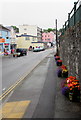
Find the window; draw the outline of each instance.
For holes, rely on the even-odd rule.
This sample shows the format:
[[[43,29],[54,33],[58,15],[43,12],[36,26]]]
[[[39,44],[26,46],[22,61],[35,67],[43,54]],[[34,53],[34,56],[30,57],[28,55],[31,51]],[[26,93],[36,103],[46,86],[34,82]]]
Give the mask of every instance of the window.
[[[0,31],[0,38],[2,35],[2,31]]]
[[[27,30],[25,27],[24,30]]]
[[[8,36],[8,32],[9,31],[5,32],[7,38]]]
[[[35,39],[36,38],[32,37],[32,41],[35,41]]]
[[[30,38],[29,37],[25,37],[25,40],[30,40]]]
[[[27,33],[24,33],[24,35],[27,35]]]

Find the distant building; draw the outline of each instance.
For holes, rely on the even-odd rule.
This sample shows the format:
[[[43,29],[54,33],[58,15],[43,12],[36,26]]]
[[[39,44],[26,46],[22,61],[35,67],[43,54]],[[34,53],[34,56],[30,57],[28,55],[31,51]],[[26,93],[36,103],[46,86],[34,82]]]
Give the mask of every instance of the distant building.
[[[37,28],[37,36],[38,42],[41,42],[42,40],[42,29],[38,27]]]
[[[33,39],[37,39],[37,41],[41,41],[42,39],[42,29],[35,25],[29,25],[23,24],[25,25],[19,25],[19,34],[22,35],[31,35],[36,37]]]
[[[10,30],[2,25],[0,25],[0,53],[4,52],[4,49],[8,52],[10,53]]]
[[[44,42],[51,43],[55,42],[55,36],[56,36],[53,32],[49,32],[45,33],[46,32],[42,33],[42,41]]]

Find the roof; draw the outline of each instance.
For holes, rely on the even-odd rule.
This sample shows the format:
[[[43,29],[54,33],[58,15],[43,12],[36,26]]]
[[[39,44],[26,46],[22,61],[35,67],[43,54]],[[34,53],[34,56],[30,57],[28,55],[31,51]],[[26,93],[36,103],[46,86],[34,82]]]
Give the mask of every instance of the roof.
[[[33,43],[45,43],[40,41],[39,41],[37,42],[30,42]]]
[[[8,28],[3,26],[3,25],[0,24],[0,27],[2,31],[3,29],[9,31],[11,30],[9,29]]]
[[[26,35],[22,34],[23,35],[16,35],[16,37],[38,37],[36,36],[30,35]]]

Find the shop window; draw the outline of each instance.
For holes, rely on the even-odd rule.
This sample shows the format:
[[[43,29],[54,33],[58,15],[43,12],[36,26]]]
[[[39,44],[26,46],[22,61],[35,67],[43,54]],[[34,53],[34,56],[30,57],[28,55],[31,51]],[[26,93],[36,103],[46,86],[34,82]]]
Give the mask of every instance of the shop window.
[[[2,44],[0,44],[0,52],[2,52]]]
[[[7,45],[6,44],[5,48],[8,52],[9,50],[9,46]]]

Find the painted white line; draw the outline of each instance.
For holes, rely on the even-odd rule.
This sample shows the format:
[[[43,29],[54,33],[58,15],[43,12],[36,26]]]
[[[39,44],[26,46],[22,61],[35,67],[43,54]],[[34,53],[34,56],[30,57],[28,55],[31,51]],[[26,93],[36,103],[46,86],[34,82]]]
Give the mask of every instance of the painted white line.
[[[5,91],[6,89],[7,88],[3,88],[2,91]]]

